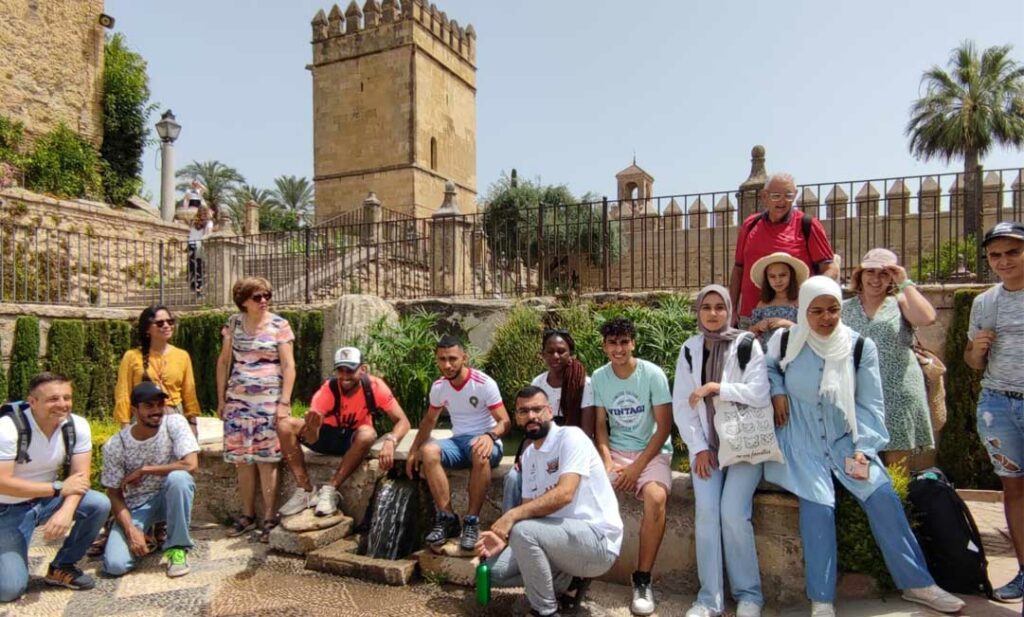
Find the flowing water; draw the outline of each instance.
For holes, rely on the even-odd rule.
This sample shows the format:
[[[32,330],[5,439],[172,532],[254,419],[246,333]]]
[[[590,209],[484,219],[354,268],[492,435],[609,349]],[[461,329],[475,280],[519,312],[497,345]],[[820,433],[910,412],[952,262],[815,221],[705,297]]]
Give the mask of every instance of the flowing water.
[[[418,547],[422,540],[420,503],[423,490],[419,481],[406,478],[385,478],[379,480],[367,514],[369,529],[364,535],[360,553],[374,558],[395,559],[405,557]],[[364,519],[364,526],[368,523]]]

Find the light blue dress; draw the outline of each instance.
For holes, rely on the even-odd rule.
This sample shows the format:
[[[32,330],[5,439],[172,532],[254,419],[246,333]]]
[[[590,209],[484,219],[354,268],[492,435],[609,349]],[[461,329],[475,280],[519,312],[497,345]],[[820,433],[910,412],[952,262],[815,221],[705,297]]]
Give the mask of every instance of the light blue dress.
[[[855,444],[842,411],[832,403],[819,397],[820,381],[825,361],[806,344],[784,373],[779,366],[779,350],[782,331],[777,331],[769,342],[766,359],[772,396],[788,393],[790,414],[787,423],[777,430],[777,437],[786,463],[764,463],[765,479],[780,486],[806,500],[834,507],[835,497],[832,476],[836,477],[848,491],[863,502],[877,489],[891,481],[877,454],[889,441],[884,422],[884,406],[877,348],[871,339],[865,339],[859,369],[856,375],[856,412],[858,438]],[[863,452],[870,462],[868,480],[853,480],[845,474],[845,458],[853,456],[855,451]],[[859,336],[854,331],[851,336],[854,343]]]

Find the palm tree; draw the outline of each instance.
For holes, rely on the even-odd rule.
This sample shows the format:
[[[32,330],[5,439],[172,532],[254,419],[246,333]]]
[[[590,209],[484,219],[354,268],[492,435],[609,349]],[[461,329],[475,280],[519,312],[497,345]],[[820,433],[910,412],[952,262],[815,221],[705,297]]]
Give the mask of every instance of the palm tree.
[[[227,203],[227,215],[231,220],[236,233],[243,233],[246,207],[247,202],[253,201],[258,205],[261,219],[265,218],[267,213],[281,209],[279,205],[269,190],[246,184],[242,184],[233,190],[230,198]]]
[[[1019,147],[1024,145],[1024,68],[1010,57],[1011,45],[991,47],[982,52],[980,57],[973,41],[965,41],[951,52],[948,73],[936,65],[923,74],[921,83],[925,85],[926,93],[913,104],[906,131],[910,138],[910,151],[917,157],[926,160],[935,157],[944,159],[947,164],[955,157],[963,157],[966,194],[964,217],[964,235],[977,237],[980,208],[980,175],[978,171],[979,161],[995,143]]]
[[[304,225],[311,219],[314,202],[314,193],[313,186],[306,177],[286,176],[280,176],[274,179],[275,188],[270,191],[281,207],[288,211],[295,212],[300,222]]]
[[[244,177],[234,168],[215,160],[200,162],[194,161],[176,172],[176,177],[183,180],[176,185],[178,191],[186,191],[191,184],[192,180],[199,180],[205,187],[204,198],[215,214],[219,213],[221,205],[226,205],[236,188],[245,181]]]

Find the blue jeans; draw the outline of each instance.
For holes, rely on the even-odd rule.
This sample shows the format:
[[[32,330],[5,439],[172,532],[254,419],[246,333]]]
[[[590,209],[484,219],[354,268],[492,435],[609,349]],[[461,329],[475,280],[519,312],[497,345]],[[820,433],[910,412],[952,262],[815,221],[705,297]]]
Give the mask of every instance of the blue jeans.
[[[997,476],[1015,478],[1024,477],[1024,399],[1010,397],[1003,392],[987,389],[982,389],[977,408],[977,428],[980,439],[986,448]]]
[[[191,548],[193,543],[189,533],[189,529],[195,486],[192,476],[187,471],[177,470],[167,475],[159,492],[145,503],[130,510],[133,524],[138,528],[144,531],[156,523],[165,521],[167,525],[167,537],[162,548]],[[120,576],[136,567],[136,558],[131,554],[124,530],[116,522],[110,532],[103,559],[103,570],[107,575]]]
[[[522,501],[522,481],[521,472],[513,466],[508,472],[504,479],[503,489],[502,512],[507,512],[513,508],[519,506]]]
[[[723,544],[726,570],[732,592],[737,601],[747,601],[760,605],[764,603],[761,586],[754,533],[751,522],[753,494],[762,476],[763,465],[738,463],[723,469],[714,469],[708,479],[702,479],[694,472],[691,477],[695,498],[695,528],[698,574],[701,585],[697,598],[697,603],[716,612],[724,611]]]
[[[16,504],[0,504],[0,602],[10,602],[19,598],[25,591],[29,579],[27,562],[28,548],[35,528],[46,523],[63,503],[64,497],[49,497]],[[84,556],[105,522],[110,511],[110,502],[104,494],[90,490],[84,495],[75,511],[70,532],[51,565],[61,567],[74,565]]]
[[[886,483],[874,491],[867,501],[857,501],[866,514],[875,540],[881,551],[888,570],[897,588],[902,590],[929,586],[935,583],[927,568],[925,559],[907,521],[902,504],[890,484]],[[834,601],[837,573],[837,542],[833,507],[801,499],[799,512],[801,540],[804,553],[807,594],[811,601],[829,603]]]
[[[466,434],[448,438],[435,440],[441,452],[441,459],[442,467],[448,469],[463,469],[472,467],[472,454],[470,442],[478,436]],[[493,468],[499,465],[504,452],[500,440],[493,445],[489,461],[490,467]]]

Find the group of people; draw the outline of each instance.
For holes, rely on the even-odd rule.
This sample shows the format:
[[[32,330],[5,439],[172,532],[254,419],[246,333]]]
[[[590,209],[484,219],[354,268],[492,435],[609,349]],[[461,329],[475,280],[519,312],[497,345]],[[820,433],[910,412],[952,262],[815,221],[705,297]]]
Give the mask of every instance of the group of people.
[[[533,615],[553,615],[581,604],[591,579],[607,572],[620,556],[624,537],[617,493],[631,494],[643,504],[630,610],[641,616],[656,610],[651,577],[665,530],[675,426],[688,449],[695,501],[696,556],[701,590],[686,617],[714,617],[726,611],[725,575],[740,617],[757,617],[764,603],[752,522],[753,494],[763,477],[798,496],[806,585],[814,616],[833,615],[837,570],[834,479],[853,495],[865,512],[893,579],[905,598],[943,612],[957,612],[964,603],[935,585],[884,466],[934,444],[922,378],[911,348],[914,327],[933,322],[936,313],[886,248],[869,251],[852,275],[853,297],[843,302],[836,260],[820,223],[791,207],[797,189],[791,176],[772,176],[760,196],[766,209],[743,222],[731,288],[708,284],[695,299],[699,332],[680,347],[673,387],[660,367],[634,355],[638,334],[630,320],[618,316],[601,324],[602,346],[608,362],[588,376],[568,330],[545,330],[539,351],[548,369],[518,391],[510,418],[495,380],[470,365],[460,340],[446,335],[436,343],[437,378],[404,466],[408,476],[426,479],[437,513],[424,541],[436,547],[451,541],[488,559],[494,587],[524,586]],[[171,577],[188,574],[199,404],[189,354],[170,343],[176,321],[168,308],[154,305],[139,316],[138,347],[126,352],[117,376],[115,416],[123,429],[103,446],[102,494],[89,489],[91,441],[88,422],[72,413],[72,385],[63,376],[43,372],[32,381],[25,401],[9,404],[0,418],[0,600],[11,601],[24,593],[28,579],[27,548],[35,526],[50,540],[68,535],[44,579],[50,584],[85,590],[95,582],[76,566],[111,516],[102,571],[120,577],[159,546]],[[296,370],[290,324],[270,311],[272,288],[267,280],[251,276],[235,283],[232,296],[239,310],[225,323],[216,372],[219,417],[224,421],[224,459],[236,466],[242,511],[229,534],[256,532],[264,543],[279,519],[313,508],[318,517],[338,512],[341,487],[378,441],[381,470],[395,466],[395,449],[412,427],[399,402],[383,379],[370,373],[359,348],[343,347],[334,355],[334,375],[317,390],[304,417],[291,416]],[[1007,517],[1018,558],[1024,557],[1024,224],[1000,223],[984,237],[989,263],[1002,282],[975,300],[965,360],[984,372],[977,428],[1003,483]],[[721,463],[716,414],[731,404],[772,409],[780,461]],[[504,481],[503,514],[483,531],[480,518],[493,469],[501,462],[513,419],[526,436]],[[302,447],[342,458],[332,480],[317,488],[307,473]],[[461,518],[453,510],[447,469],[469,469],[468,508]],[[279,464],[284,458],[297,486],[279,510],[275,508]],[[1021,598],[1024,568],[995,594],[1001,600]],[[451,437],[435,438],[433,431],[443,411],[451,418]],[[373,422],[380,413],[390,418],[391,431],[378,436]],[[263,511],[256,515],[257,489],[262,493]]]

